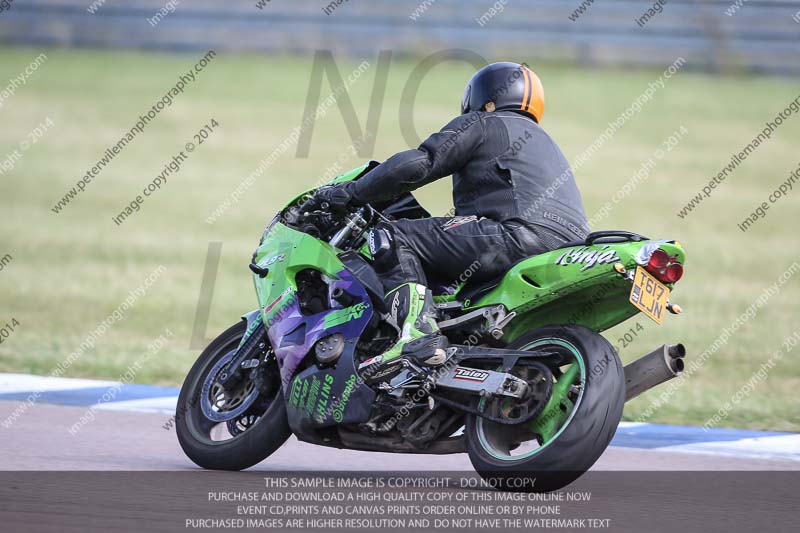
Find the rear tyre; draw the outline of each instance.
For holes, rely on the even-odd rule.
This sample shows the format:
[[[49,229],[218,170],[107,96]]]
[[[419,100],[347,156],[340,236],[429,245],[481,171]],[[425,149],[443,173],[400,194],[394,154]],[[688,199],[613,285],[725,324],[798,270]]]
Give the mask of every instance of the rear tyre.
[[[473,414],[468,417],[465,429],[469,456],[476,471],[490,484],[504,490],[534,492],[549,492],[566,486],[587,471],[603,453],[614,435],[623,411],[625,384],[623,367],[613,347],[603,336],[583,326],[569,325],[565,326],[548,326],[525,334],[508,346],[513,349],[546,351],[558,353],[560,357],[547,363],[554,376],[551,396],[540,415],[531,421],[515,426],[499,424]]]
[[[250,406],[234,419],[222,422],[213,421],[204,413],[203,402],[218,408],[221,393],[218,388],[211,389],[217,398],[208,399],[210,392],[206,384],[211,373],[220,367],[220,361],[236,350],[246,330],[246,323],[242,321],[223,332],[204,350],[189,372],[180,391],[176,413],[176,430],[179,442],[186,455],[196,464],[206,469],[227,470],[241,470],[259,463],[279,448],[291,435],[277,370],[263,374],[271,383],[256,390],[246,376],[242,385],[244,393],[227,395],[241,407],[245,401]],[[213,437],[226,432],[231,437],[225,440],[218,440]],[[261,390],[266,388],[273,391],[266,394]]]

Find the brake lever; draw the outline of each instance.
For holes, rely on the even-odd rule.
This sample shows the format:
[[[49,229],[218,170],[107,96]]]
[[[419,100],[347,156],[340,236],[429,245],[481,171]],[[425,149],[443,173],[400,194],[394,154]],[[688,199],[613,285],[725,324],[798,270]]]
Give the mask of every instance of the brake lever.
[[[394,220],[389,217],[385,216],[384,214],[377,210],[369,204],[365,204],[365,205],[369,210],[371,216],[375,216],[385,222],[391,223]]]

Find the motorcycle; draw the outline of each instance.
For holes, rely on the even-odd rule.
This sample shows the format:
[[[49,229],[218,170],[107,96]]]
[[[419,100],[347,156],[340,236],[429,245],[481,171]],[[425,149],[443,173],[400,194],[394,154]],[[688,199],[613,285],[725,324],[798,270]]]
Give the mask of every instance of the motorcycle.
[[[302,441],[323,446],[381,452],[436,454],[467,453],[478,475],[507,490],[553,491],[573,482],[596,462],[614,436],[626,401],[682,372],[685,350],[681,344],[661,346],[624,367],[614,347],[599,333],[642,312],[658,324],[668,315],[682,312],[670,299],[670,293],[683,274],[685,255],[682,245],[675,240],[653,240],[627,231],[598,231],[558,249],[521,260],[496,279],[472,282],[463,272],[456,280],[431,280],[439,327],[450,343],[444,364],[431,368],[403,356],[384,365],[371,364],[397,341],[399,331],[388,318],[382,285],[372,265],[367,241],[370,228],[381,221],[430,217],[410,193],[392,201],[334,213],[324,204],[310,210],[315,188],[290,201],[268,224],[250,262],[259,308],[219,335],[199,356],[181,388],[176,414],[178,442],[191,460],[206,469],[239,470],[258,464],[279,448],[292,434]],[[332,184],[358,179],[379,163],[373,161],[333,179]]]

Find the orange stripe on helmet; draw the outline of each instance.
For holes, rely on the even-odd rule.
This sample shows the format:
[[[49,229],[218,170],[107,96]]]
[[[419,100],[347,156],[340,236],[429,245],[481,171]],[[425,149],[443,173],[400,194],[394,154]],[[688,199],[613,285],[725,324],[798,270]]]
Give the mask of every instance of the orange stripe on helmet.
[[[525,95],[521,108],[535,117],[537,121],[540,121],[544,112],[545,103],[544,102],[544,90],[540,79],[533,71],[522,65],[525,78]]]
[[[525,111],[527,111],[527,106],[526,102],[529,100],[531,88],[530,78],[528,76],[526,67],[521,67],[524,83],[524,90],[520,108]]]
[[[525,104],[527,112],[531,112],[530,107],[532,103],[532,99],[536,88],[534,84],[533,77],[534,76],[533,72],[526,67],[523,67],[525,71],[530,87],[530,90]]]

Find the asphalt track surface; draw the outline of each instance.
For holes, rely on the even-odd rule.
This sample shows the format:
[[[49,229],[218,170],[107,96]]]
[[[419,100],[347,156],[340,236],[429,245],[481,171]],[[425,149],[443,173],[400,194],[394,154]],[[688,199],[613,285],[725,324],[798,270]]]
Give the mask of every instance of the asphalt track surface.
[[[95,413],[96,419],[82,427],[74,436],[67,429],[86,412],[86,408],[43,404],[37,404],[16,421],[10,429],[3,430],[5,443],[0,449],[0,470],[184,470],[197,468],[182,452],[173,429],[164,429],[170,416],[163,414],[108,411]],[[393,454],[342,450],[303,443],[292,438],[273,455],[252,469],[262,471],[334,470],[347,471],[463,471],[473,469],[466,454],[438,455]],[[684,471],[735,471],[800,470],[800,462],[795,461],[684,453],[653,450],[610,447],[595,465],[595,470]],[[4,420],[19,403],[4,400],[0,404],[0,420]]]
[[[233,529],[188,525],[188,519],[234,512],[235,506],[209,503],[211,490],[264,490],[265,475],[293,476],[308,471],[347,477],[362,472],[393,472],[410,477],[416,472],[472,472],[467,454],[443,456],[372,453],[325,448],[302,443],[293,438],[267,460],[246,472],[202,472],[182,454],[173,429],[164,429],[168,414],[113,411],[95,413],[97,418],[72,436],[67,429],[87,408],[37,403],[1,433],[4,441],[0,451],[0,531],[5,532],[206,531],[380,531],[384,533],[432,530],[402,526],[307,528],[261,527]],[[592,500],[564,514],[608,519],[601,531],[674,532],[795,531],[800,477],[798,461],[750,458],[610,447],[591,472],[575,483],[592,492]],[[588,528],[472,526],[440,528],[435,532],[540,531],[584,531]],[[20,403],[0,400],[0,420],[4,420]],[[475,492],[488,489],[455,489],[444,492]],[[424,514],[432,520],[452,515]],[[387,518],[372,514],[368,520]]]

